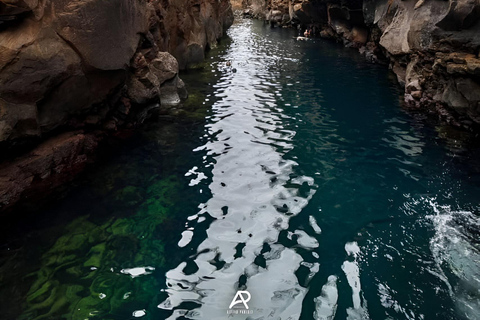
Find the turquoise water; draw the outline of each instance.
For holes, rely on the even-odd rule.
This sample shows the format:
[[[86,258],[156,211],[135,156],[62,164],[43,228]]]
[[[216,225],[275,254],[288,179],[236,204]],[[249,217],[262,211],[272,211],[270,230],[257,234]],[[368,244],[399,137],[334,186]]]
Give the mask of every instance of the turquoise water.
[[[480,304],[479,146],[472,137],[435,124],[423,115],[402,109],[400,90],[385,67],[369,64],[357,52],[323,40],[296,42],[293,30],[271,29],[257,21],[237,20],[219,47],[212,50],[204,68],[183,74],[191,95],[185,112],[176,117],[163,117],[129,140],[128,144],[84,178],[62,199],[41,212],[15,217],[3,225],[0,252],[0,307],[2,319],[328,319],[478,319]],[[228,309],[238,290],[249,292],[248,311],[242,303]]]

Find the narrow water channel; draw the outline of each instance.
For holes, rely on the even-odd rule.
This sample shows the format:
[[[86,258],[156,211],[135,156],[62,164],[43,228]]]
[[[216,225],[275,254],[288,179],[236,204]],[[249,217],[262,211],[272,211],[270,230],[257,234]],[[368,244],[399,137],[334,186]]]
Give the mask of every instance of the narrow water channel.
[[[467,145],[469,138],[443,138],[443,130],[430,124],[420,115],[405,111],[400,105],[401,93],[385,66],[368,64],[356,51],[322,40],[296,41],[294,30],[272,29],[258,21],[238,20],[220,46],[214,50],[203,68],[182,75],[191,93],[190,104],[197,108],[183,117],[152,122],[119,153],[88,176],[64,198],[43,211],[23,217],[19,214],[3,225],[0,252],[0,319],[209,319],[477,319],[480,312],[480,206],[479,148]],[[246,301],[229,308],[238,290]]]

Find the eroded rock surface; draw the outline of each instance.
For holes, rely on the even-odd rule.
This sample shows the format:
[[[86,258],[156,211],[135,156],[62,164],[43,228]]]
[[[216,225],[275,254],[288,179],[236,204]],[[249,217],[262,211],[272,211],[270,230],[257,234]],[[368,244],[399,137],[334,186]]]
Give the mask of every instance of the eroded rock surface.
[[[135,124],[145,118],[145,105],[154,104],[165,107],[177,104],[187,97],[185,86],[178,76],[179,70],[203,60],[205,50],[215,45],[233,21],[233,15],[229,1],[178,0],[0,0],[0,146],[2,159],[18,157],[18,146],[33,148],[54,132],[65,132],[77,130],[93,131],[97,130],[114,131],[123,126]],[[0,171],[0,183],[6,179]],[[49,148],[53,155],[58,148]],[[24,189],[29,188],[22,182]]]
[[[53,190],[67,181],[71,180],[80,172],[84,169],[95,150],[98,140],[94,135],[81,132],[68,132],[60,135],[48,140],[40,145],[32,151],[10,162],[3,163],[0,167],[0,210],[14,204],[23,197],[26,198],[34,198],[48,190]]]

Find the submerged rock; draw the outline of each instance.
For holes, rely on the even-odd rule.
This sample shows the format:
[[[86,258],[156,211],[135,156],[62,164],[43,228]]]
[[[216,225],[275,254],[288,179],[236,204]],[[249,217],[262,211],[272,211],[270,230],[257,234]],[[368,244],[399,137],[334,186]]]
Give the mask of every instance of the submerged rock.
[[[137,303],[154,300],[159,286],[159,278],[153,274],[157,268],[162,268],[165,264],[165,225],[175,218],[175,212],[172,205],[180,186],[176,177],[170,176],[163,179],[152,179],[147,187],[145,200],[136,194],[140,192],[136,186],[125,187],[108,196],[127,204],[134,199],[138,211],[135,215],[119,218],[108,218],[104,221],[83,215],[65,226],[62,234],[40,258],[40,267],[28,276],[29,287],[22,313],[17,319],[37,319],[54,318],[83,319],[92,318],[105,319],[113,314],[120,314],[119,310]]]

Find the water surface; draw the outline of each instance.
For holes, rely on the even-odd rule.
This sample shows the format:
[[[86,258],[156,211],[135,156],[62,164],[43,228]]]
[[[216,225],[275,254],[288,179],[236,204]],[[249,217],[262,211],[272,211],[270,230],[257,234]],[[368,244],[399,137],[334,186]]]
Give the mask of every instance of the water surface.
[[[272,29],[258,21],[238,20],[202,69],[183,74],[191,95],[184,117],[170,118],[151,124],[112,159],[82,181],[68,196],[47,209],[4,226],[0,262],[0,310],[4,319],[283,319],[476,319],[480,311],[479,197],[478,148],[461,135],[445,138],[445,129],[431,125],[422,115],[405,111],[400,104],[400,90],[385,67],[369,64],[357,52],[323,40],[296,42],[293,30]],[[226,314],[237,290],[250,292],[249,315]]]

